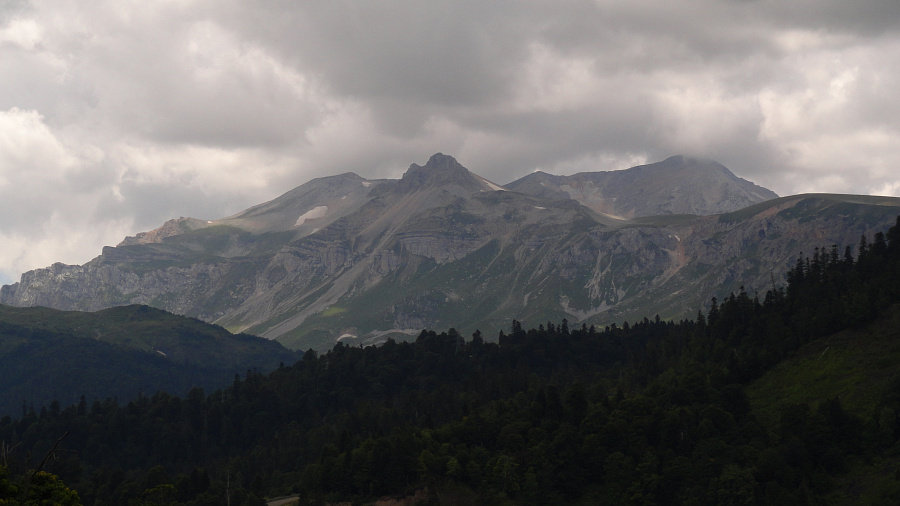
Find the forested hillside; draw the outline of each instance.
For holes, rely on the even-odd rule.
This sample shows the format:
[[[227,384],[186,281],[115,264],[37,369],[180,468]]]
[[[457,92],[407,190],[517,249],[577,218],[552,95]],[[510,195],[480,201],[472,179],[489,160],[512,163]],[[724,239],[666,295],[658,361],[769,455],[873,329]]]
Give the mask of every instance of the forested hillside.
[[[52,410],[87,399],[114,397],[130,399],[142,392],[148,394],[161,390],[184,396],[192,387],[219,388],[228,384],[235,373],[255,369],[267,372],[274,370],[281,362],[292,363],[302,354],[287,349],[275,342],[246,334],[234,335],[220,327],[141,305],[117,307],[95,312],[59,311],[43,307],[21,308],[0,305],[0,415],[27,415],[28,410],[39,410],[43,407]]]
[[[826,245],[798,259],[782,288],[776,281],[766,294],[727,293],[694,319],[672,322],[650,317],[600,329],[549,321],[530,329],[516,321],[491,344],[477,332],[468,340],[452,329],[441,333],[423,331],[415,342],[360,348],[338,345],[325,354],[307,353],[300,362],[267,375],[250,372],[215,393],[193,390],[185,399],[162,393],[126,401],[110,399],[0,419],[2,457],[12,476],[22,476],[47,454],[47,468],[78,492],[84,504],[224,504],[262,504],[262,497],[298,493],[304,505],[343,500],[361,503],[386,495],[419,493],[432,504],[794,504],[844,503],[895,504],[900,500],[900,481],[895,471],[900,425],[900,350],[890,345],[900,297],[900,217],[894,227],[848,248]],[[846,398],[852,387],[802,397],[790,389],[805,382],[812,350],[824,340],[832,344],[825,350],[837,355],[878,342],[875,368],[850,363],[828,377],[876,385],[865,402]],[[783,385],[771,383],[777,373]]]

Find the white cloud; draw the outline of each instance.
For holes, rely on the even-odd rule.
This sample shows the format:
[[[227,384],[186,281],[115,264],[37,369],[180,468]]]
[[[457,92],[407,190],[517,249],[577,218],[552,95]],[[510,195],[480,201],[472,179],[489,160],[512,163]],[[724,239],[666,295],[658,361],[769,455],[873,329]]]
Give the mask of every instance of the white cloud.
[[[38,229],[26,232],[10,232],[0,229],[0,243],[4,244],[0,251],[0,281],[6,284],[18,281],[20,273],[40,267],[45,267],[57,262],[70,263],[83,263],[99,254],[102,245],[116,245],[134,227],[129,219],[85,223],[70,219],[61,211],[53,213]]]
[[[0,111],[0,175],[7,184],[12,180],[19,184],[25,179],[58,180],[67,168],[72,167],[75,163],[74,159],[44,124],[42,116],[36,111],[27,111],[12,108],[7,111]]]
[[[86,164],[95,162],[96,153],[88,149],[80,150],[67,147],[46,124],[38,112],[13,109],[0,112],[0,192],[3,203],[0,210],[0,278],[8,282],[24,270],[44,266],[55,261],[83,262],[98,253],[98,247],[128,228],[129,220],[112,218],[95,222],[89,217],[103,191],[102,187],[79,188],[68,182]]]
[[[7,248],[0,256],[0,277],[56,261],[83,262],[99,252],[102,245],[184,214],[213,220],[275,196],[314,177],[349,171],[369,177],[399,177],[410,163],[423,163],[432,152],[443,151],[492,181],[508,182],[537,169],[555,173],[622,168],[683,152],[718,159],[739,175],[784,194],[819,190],[900,195],[896,170],[900,159],[900,1],[872,0],[864,5],[837,0],[801,0],[794,2],[613,0],[408,2],[276,2],[252,0],[171,0],[162,2],[34,0],[0,3],[0,200],[0,236]]]
[[[2,29],[0,29],[0,45],[5,44],[12,44],[28,51],[34,50],[41,38],[42,32],[41,28],[34,20],[28,19],[14,19]]]
[[[523,75],[516,84],[518,88],[513,99],[513,108],[522,111],[541,110],[551,112],[577,109],[599,105],[602,101],[605,87],[595,58],[584,56],[569,56],[557,53],[552,48],[540,43],[533,43],[530,48],[530,56],[523,64]]]

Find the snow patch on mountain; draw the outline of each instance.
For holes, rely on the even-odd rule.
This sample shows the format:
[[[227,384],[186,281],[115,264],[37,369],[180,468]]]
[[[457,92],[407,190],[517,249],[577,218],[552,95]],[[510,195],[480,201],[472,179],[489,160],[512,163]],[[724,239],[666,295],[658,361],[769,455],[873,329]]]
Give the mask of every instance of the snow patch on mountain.
[[[299,217],[294,225],[295,227],[303,225],[306,221],[324,217],[328,210],[328,206],[318,206],[308,211]]]

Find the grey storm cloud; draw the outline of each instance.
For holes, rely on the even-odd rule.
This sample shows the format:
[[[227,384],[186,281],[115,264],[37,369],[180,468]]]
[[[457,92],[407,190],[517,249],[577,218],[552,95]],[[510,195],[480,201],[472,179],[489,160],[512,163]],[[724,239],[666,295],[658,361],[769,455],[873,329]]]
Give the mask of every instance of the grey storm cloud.
[[[367,177],[399,177],[410,163],[422,163],[436,151],[452,154],[474,171],[502,185],[537,169],[557,173],[621,169],[680,153],[710,157],[725,164],[737,174],[781,193],[844,192],[900,195],[900,96],[900,3],[895,0],[770,2],[758,0],[445,1],[326,2],[286,0],[190,0],[143,3],[0,0],[0,200],[0,282],[12,282],[22,271],[56,262],[83,262],[124,237],[182,215],[213,220],[274,197],[312,178],[351,170]]]

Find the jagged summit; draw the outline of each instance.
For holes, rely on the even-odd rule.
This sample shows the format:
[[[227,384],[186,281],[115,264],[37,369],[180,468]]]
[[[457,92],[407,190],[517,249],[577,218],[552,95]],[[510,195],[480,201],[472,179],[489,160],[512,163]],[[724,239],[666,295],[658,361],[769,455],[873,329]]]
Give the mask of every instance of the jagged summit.
[[[451,156],[436,152],[423,167],[413,163],[402,177],[399,183],[399,188],[403,191],[416,190],[431,186],[450,185],[458,185],[468,190],[477,191],[484,190],[485,184],[481,178],[473,174]]]
[[[454,157],[438,152],[431,156],[425,166],[425,168],[443,170],[454,170],[465,169]]]

